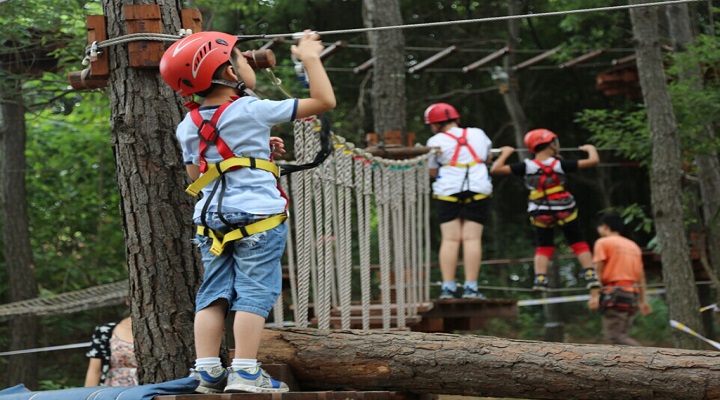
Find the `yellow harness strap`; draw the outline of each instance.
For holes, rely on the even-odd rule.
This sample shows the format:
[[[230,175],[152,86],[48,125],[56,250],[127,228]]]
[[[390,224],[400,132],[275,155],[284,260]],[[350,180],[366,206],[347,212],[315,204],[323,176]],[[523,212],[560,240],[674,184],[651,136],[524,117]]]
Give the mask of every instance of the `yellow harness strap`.
[[[476,161],[472,161],[469,163],[464,163],[466,164],[458,163],[457,163],[453,165],[450,163],[443,164],[442,166],[453,166],[461,168],[468,168],[478,164],[480,163]]]
[[[576,209],[571,215],[565,218],[559,220],[554,224],[545,224],[537,221],[532,217],[530,217],[530,221],[531,225],[542,228],[550,228],[554,226],[556,223],[559,227],[560,226],[564,225],[576,219],[578,215],[578,210]]]
[[[197,226],[197,234],[212,238],[212,245],[210,251],[217,256],[221,255],[227,243],[234,241],[262,232],[272,229],[280,225],[288,218],[287,214],[279,214],[239,228],[224,234],[213,230],[203,226]]]
[[[490,195],[479,193],[469,198],[463,199],[457,198],[459,197],[451,196],[433,195],[433,198],[444,201],[460,203],[466,204],[475,201],[481,200],[490,197]]]
[[[277,178],[280,174],[280,169],[277,165],[270,161],[256,158],[238,157],[233,157],[216,164],[208,164],[208,170],[188,187],[185,192],[193,196],[197,196],[202,189],[216,179],[225,172],[234,167],[245,167],[267,171],[271,173]]]
[[[561,192],[565,190],[565,188],[561,185],[557,186],[555,186],[545,190],[532,190],[529,195],[529,200],[534,201],[532,200],[537,200],[548,195],[549,195]]]

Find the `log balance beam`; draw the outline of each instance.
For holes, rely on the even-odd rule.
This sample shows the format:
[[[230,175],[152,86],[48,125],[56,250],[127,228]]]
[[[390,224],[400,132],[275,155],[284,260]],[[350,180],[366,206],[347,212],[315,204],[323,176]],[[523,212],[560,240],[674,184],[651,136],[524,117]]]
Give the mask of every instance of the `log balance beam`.
[[[384,391],[420,394],[438,394],[543,399],[674,399],[720,399],[720,352],[685,350],[662,348],[577,344],[516,340],[482,336],[394,331],[319,330],[303,328],[286,328],[281,330],[269,329],[265,331],[258,358],[264,362],[287,364],[303,390]]]

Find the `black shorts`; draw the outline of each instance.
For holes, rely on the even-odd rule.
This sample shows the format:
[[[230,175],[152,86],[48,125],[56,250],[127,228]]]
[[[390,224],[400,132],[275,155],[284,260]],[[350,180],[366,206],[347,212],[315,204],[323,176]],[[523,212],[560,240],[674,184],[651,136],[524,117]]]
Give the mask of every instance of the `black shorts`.
[[[437,207],[438,219],[440,224],[454,220],[459,218],[475,222],[484,225],[489,217],[491,205],[491,198],[489,197],[483,199],[474,201],[467,203],[447,201],[435,199],[436,209]],[[466,191],[451,196],[464,200],[472,197],[478,193]]]

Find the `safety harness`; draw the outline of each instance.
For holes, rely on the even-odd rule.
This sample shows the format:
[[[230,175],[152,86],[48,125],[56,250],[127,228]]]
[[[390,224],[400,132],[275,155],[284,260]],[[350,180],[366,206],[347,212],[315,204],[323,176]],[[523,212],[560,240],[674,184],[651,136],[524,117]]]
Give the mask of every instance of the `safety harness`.
[[[453,155],[450,162],[442,165],[461,168],[466,168],[466,171],[464,179],[461,185],[461,189],[463,188],[466,182],[469,182],[469,173],[470,167],[485,162],[477,154],[467,140],[467,128],[463,128],[462,136],[458,137],[447,132],[440,132],[456,140],[457,144]],[[461,198],[454,196],[433,195],[433,198],[444,201],[460,203],[466,204],[474,201],[478,201],[490,197],[490,195],[479,193],[471,197],[465,198]],[[473,161],[466,163],[457,163],[460,152],[464,146],[470,153],[473,158]]]
[[[483,160],[478,156],[474,150],[470,145],[467,139],[467,128],[464,128],[461,136],[459,137],[453,135],[447,132],[440,132],[456,140],[457,144],[453,155],[450,162],[451,163],[443,164],[443,166],[463,167],[468,168],[475,165],[483,162]],[[462,146],[468,149],[474,160],[469,163],[463,164],[457,162]]]
[[[560,178],[554,168],[560,160],[556,158],[549,165],[545,165],[540,161],[536,159],[532,160],[538,167],[542,173],[537,184],[536,189],[532,190],[529,195],[529,200],[533,202],[540,201],[544,203],[567,198],[570,194],[561,183]],[[549,228],[557,224],[561,226],[570,222],[576,219],[578,215],[577,209],[570,211],[563,211],[557,212],[551,215],[538,215],[529,217],[532,225],[542,228]],[[552,182],[548,183],[549,179]]]
[[[630,281],[617,281],[607,285],[613,288],[608,292],[603,294],[601,300],[601,307],[603,311],[610,309],[628,313],[632,315],[638,310],[637,301],[638,296],[636,292],[624,290],[620,287],[631,287],[636,284],[636,282]]]
[[[288,218],[287,211],[289,200],[278,183],[278,189],[281,195],[286,201],[284,213],[271,216],[244,226],[238,226],[227,221],[221,212],[223,198],[226,187],[226,173],[242,168],[249,168],[262,170],[271,173],[276,178],[289,173],[312,168],[322,163],[332,151],[331,139],[329,135],[329,124],[324,124],[328,129],[321,134],[321,150],[311,163],[296,165],[284,165],[282,169],[272,161],[272,154],[270,160],[259,159],[252,157],[236,157],[225,141],[221,138],[217,125],[221,115],[238,97],[233,97],[232,100],[220,106],[208,121],[201,116],[198,103],[190,102],[184,105],[190,109],[190,116],[197,127],[200,140],[199,150],[200,168],[202,175],[187,188],[186,192],[193,196],[197,196],[203,188],[215,181],[214,185],[203,207],[201,214],[202,224],[197,227],[197,234],[208,237],[212,239],[211,252],[217,256],[221,254],[228,243],[262,232],[272,229],[283,223]],[[234,229],[228,232],[223,232],[208,228],[206,219],[207,211],[212,199],[217,193],[218,197],[218,215],[221,221]],[[208,164],[204,155],[209,145],[214,145],[224,160],[214,164]]]

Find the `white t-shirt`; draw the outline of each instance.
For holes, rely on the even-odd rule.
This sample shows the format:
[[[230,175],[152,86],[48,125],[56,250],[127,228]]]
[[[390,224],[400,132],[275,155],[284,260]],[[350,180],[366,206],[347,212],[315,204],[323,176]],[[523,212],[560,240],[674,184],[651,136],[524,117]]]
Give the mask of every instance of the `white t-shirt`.
[[[478,128],[466,128],[454,127],[446,132],[458,138],[462,137],[463,130],[467,129],[467,142],[482,162],[469,167],[463,166],[449,166],[458,145],[458,141],[442,133],[437,133],[428,140],[427,146],[441,148],[441,153],[429,159],[428,164],[429,169],[439,169],[436,179],[432,186],[434,195],[446,196],[468,191],[490,195],[492,191],[492,185],[485,161],[489,157],[492,143],[484,131]],[[461,146],[457,160],[457,164],[468,164],[476,161],[467,146]]]
[[[274,125],[294,120],[297,108],[297,98],[280,101],[264,100],[245,95],[228,106],[220,117],[217,126],[221,137],[237,157],[252,157],[266,160],[270,159],[270,130]],[[264,170],[247,168],[242,168],[225,174],[227,184],[222,200],[222,213],[243,212],[259,215],[283,213],[286,206],[286,200],[282,198],[277,187],[277,181],[274,175]],[[184,163],[199,165],[199,143],[198,128],[188,113],[177,128],[176,135],[181,145]],[[222,162],[223,158],[218,152],[216,146],[210,144],[203,153],[208,164]],[[203,197],[195,204],[194,219],[199,217],[215,182],[202,189]],[[218,107],[200,107],[200,113],[204,119],[210,119]],[[216,193],[212,198],[207,212],[218,212],[217,204],[221,194]]]

